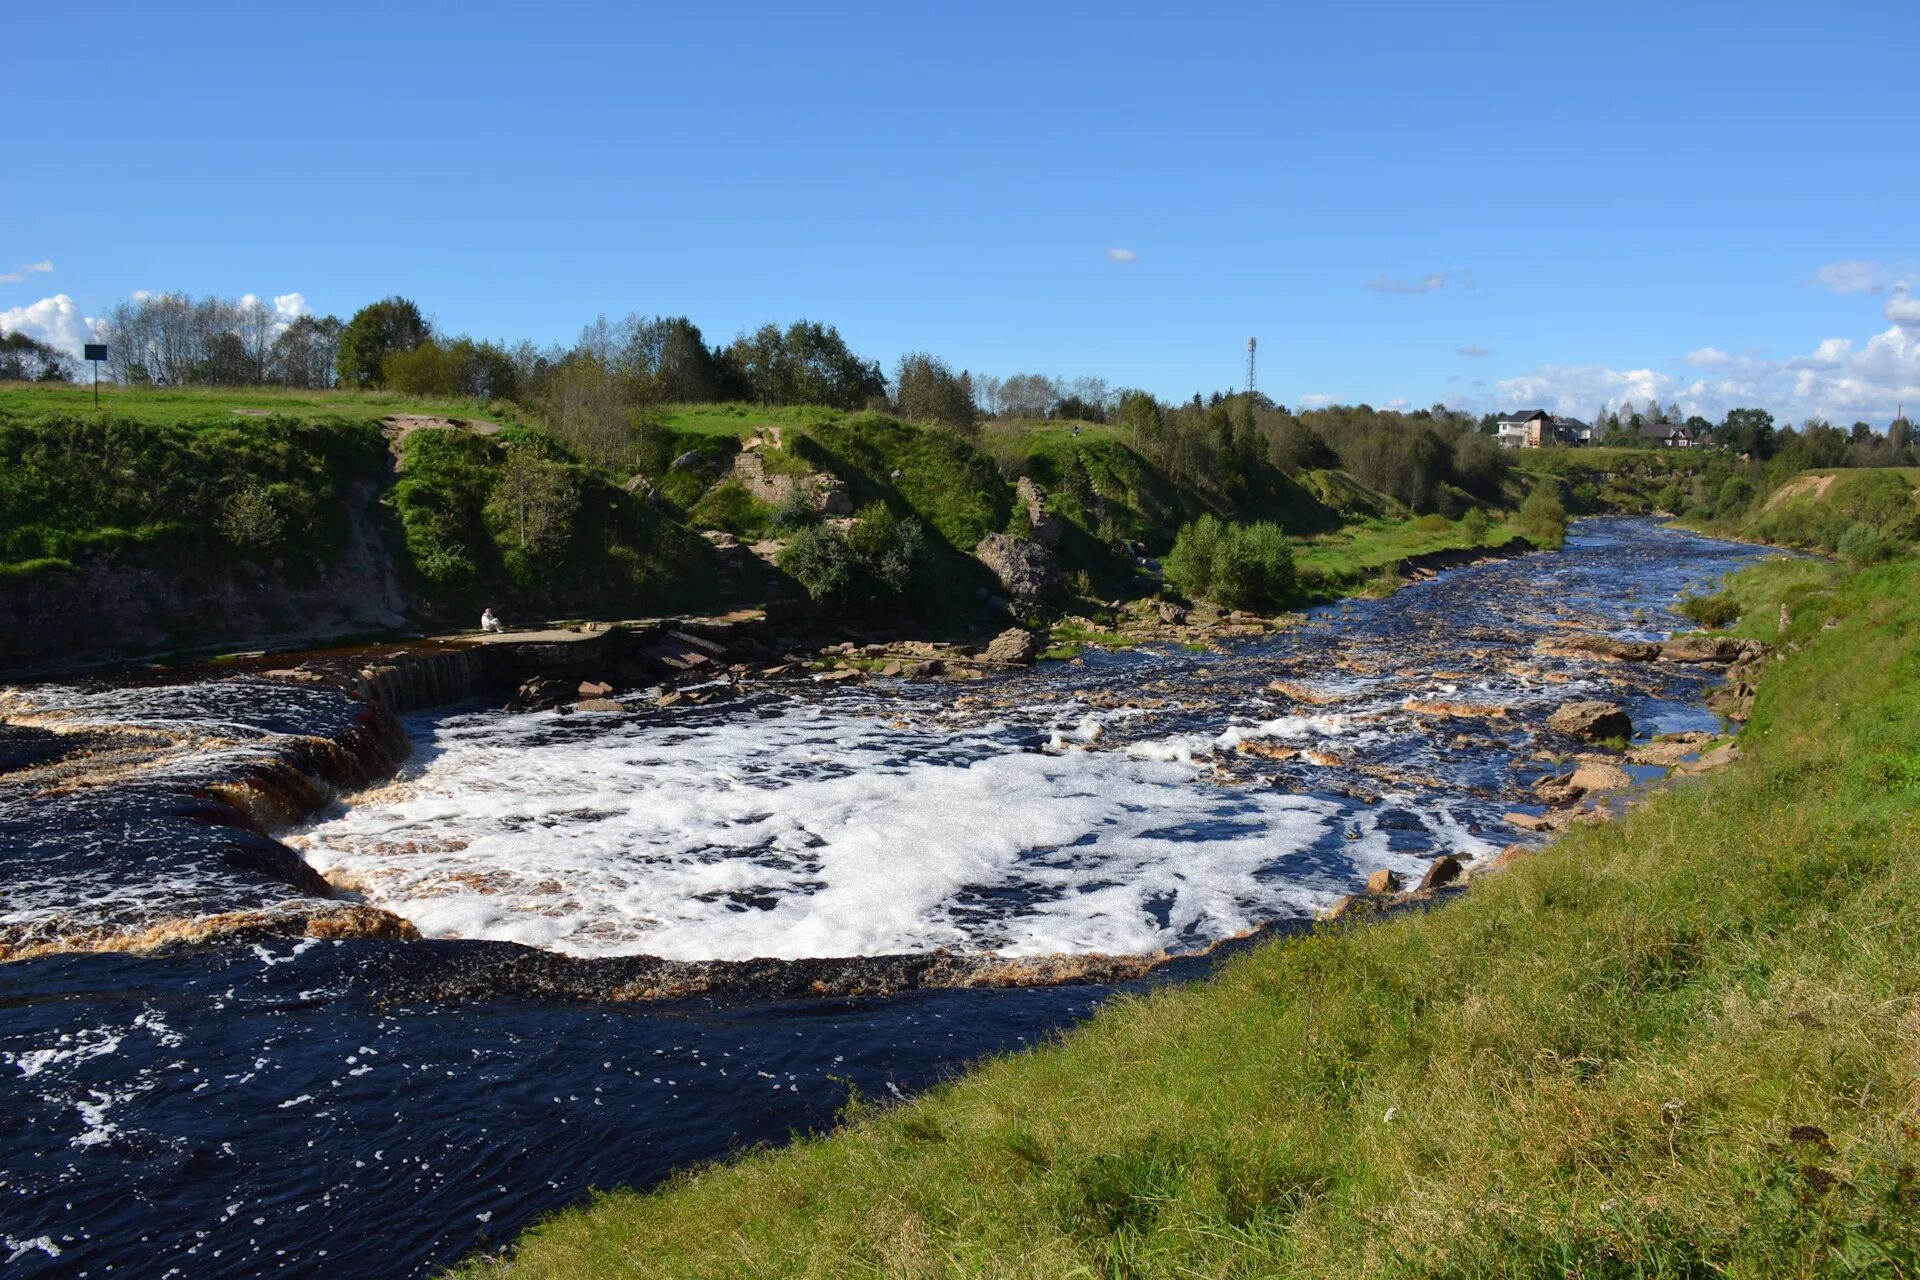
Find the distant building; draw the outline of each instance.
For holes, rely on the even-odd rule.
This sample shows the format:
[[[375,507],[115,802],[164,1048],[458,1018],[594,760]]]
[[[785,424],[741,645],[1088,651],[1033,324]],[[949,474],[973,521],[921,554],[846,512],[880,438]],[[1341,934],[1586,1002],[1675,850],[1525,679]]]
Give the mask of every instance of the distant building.
[[[1496,421],[1496,438],[1501,445],[1512,448],[1536,448],[1551,444],[1566,446],[1577,446],[1591,444],[1593,436],[1592,428],[1576,419],[1555,416],[1538,409],[1500,416]]]
[[[1673,448],[1695,448],[1698,443],[1694,438],[1692,430],[1685,425],[1668,422],[1645,423],[1638,429],[1638,438],[1643,441]]]
[[[1500,416],[1496,423],[1496,438],[1501,445],[1512,448],[1538,447],[1542,424],[1548,423],[1550,419],[1544,410],[1532,410],[1525,412]]]

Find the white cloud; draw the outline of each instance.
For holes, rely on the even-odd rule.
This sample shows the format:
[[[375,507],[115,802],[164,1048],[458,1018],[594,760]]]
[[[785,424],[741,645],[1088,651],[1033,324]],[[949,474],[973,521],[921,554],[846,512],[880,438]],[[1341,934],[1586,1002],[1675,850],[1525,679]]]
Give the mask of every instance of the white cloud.
[[[1335,396],[1319,393],[1301,395],[1298,402],[1305,408],[1323,408],[1335,402]]]
[[[1414,294],[1434,291],[1447,287],[1450,276],[1444,272],[1432,272],[1416,281],[1402,280],[1382,274],[1367,281],[1365,288],[1369,291],[1396,294]],[[1471,273],[1465,273],[1461,280],[1462,287],[1473,287]]]
[[[22,332],[38,340],[48,343],[77,357],[83,345],[95,339],[95,320],[82,315],[69,295],[58,294],[23,307],[0,311],[0,333]]]
[[[289,323],[309,313],[308,301],[298,291],[273,297],[273,302],[276,316],[284,322]]]
[[[0,274],[0,284],[11,284],[22,283],[24,280],[24,276],[16,273],[9,273],[5,274]]]
[[[1395,397],[1386,401],[1383,407],[1393,411],[1403,411],[1409,407],[1410,401],[1405,397]]]
[[[1885,262],[1855,259],[1849,259],[1826,264],[1815,272],[1813,279],[1817,285],[1837,294],[1882,293],[1890,290],[1903,293],[1909,291],[1920,272],[1920,265],[1913,262]]]
[[[1896,291],[1885,304],[1884,312],[1885,317],[1891,324],[1920,326],[1920,298],[1916,298],[1907,289],[1903,288]]]
[[[1492,348],[1476,345],[1469,345],[1456,348],[1456,355],[1472,358],[1490,358],[1494,353]]]
[[[1876,283],[1877,265],[1869,261],[1853,259],[1833,262],[1823,266],[1815,272],[1814,281],[1822,287],[1834,293],[1845,294],[1877,291]]]
[[[1544,407],[1551,411],[1585,417],[1603,403],[1615,408],[1630,400],[1638,407],[1651,398],[1717,420],[1730,408],[1744,405],[1765,407],[1784,420],[1798,422],[1815,415],[1844,423],[1859,419],[1877,423],[1891,416],[1897,404],[1920,404],[1920,329],[1895,324],[1857,348],[1852,338],[1822,339],[1809,354],[1778,361],[1759,354],[1731,354],[1715,347],[1702,347],[1685,358],[1702,376],[1687,378],[1647,368],[1618,370],[1602,366],[1549,366],[1496,382],[1495,401],[1502,408]]]
[[[1115,247],[1106,249],[1105,256],[1109,262],[1122,265],[1136,263],[1140,257],[1137,251],[1126,248]]]
[[[52,274],[55,270],[52,260],[44,260],[24,265],[18,269],[27,274]]]

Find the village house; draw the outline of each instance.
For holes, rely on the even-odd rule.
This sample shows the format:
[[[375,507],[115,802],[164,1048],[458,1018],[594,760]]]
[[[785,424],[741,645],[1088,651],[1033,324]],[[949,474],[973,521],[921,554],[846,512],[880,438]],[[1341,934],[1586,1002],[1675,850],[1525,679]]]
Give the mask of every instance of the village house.
[[[1501,445],[1512,448],[1537,448],[1548,445],[1578,446],[1592,444],[1593,428],[1576,419],[1551,415],[1542,410],[1536,409],[1519,413],[1503,415],[1496,420],[1496,438]]]
[[[1695,440],[1692,430],[1683,424],[1667,422],[1655,422],[1642,425],[1638,431],[1638,438],[1644,442],[1656,443],[1664,447],[1691,448],[1701,443]]]

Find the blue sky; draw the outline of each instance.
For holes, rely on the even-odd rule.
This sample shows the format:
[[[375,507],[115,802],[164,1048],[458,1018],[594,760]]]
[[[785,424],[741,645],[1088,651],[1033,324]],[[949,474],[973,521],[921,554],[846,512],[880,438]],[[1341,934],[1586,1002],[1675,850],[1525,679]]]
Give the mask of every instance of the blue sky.
[[[766,320],[825,319],[883,363],[922,347],[974,372],[1092,374],[1175,398],[1241,381],[1246,336],[1259,335],[1262,389],[1283,402],[1447,403],[1477,409],[1542,404],[1588,417],[1602,400],[1654,394],[1715,415],[1733,402],[1884,424],[1898,401],[1920,404],[1920,134],[1915,113],[1920,4],[1813,4],[950,5],[507,6],[34,6],[8,16],[0,89],[14,127],[0,186],[0,325],[78,342],[88,318],[136,290],[258,295],[338,315],[394,291],[414,297],[446,330],[502,339],[570,340],[595,313],[688,313],[714,341]]]

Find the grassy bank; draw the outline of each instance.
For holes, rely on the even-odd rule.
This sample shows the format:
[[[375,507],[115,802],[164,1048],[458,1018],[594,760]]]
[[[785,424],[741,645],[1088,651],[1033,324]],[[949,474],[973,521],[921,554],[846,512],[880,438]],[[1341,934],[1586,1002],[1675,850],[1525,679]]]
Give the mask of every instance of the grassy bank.
[[[698,1172],[655,1194],[617,1193],[530,1231],[509,1262],[472,1262],[467,1274],[527,1276],[1699,1276],[1912,1275],[1920,1264],[1920,1068],[1914,1049],[1920,958],[1910,941],[1920,890],[1920,569],[1911,558],[1834,584],[1768,568],[1742,581],[1750,625],[1778,626],[1777,590],[1798,592],[1785,640],[1801,649],[1769,670],[1734,769],[1677,786],[1613,826],[1580,830],[1441,910],[1265,946],[1231,963],[1211,982],[1120,1001],[1056,1045],[991,1062],[906,1108],[855,1112],[845,1132]]]

